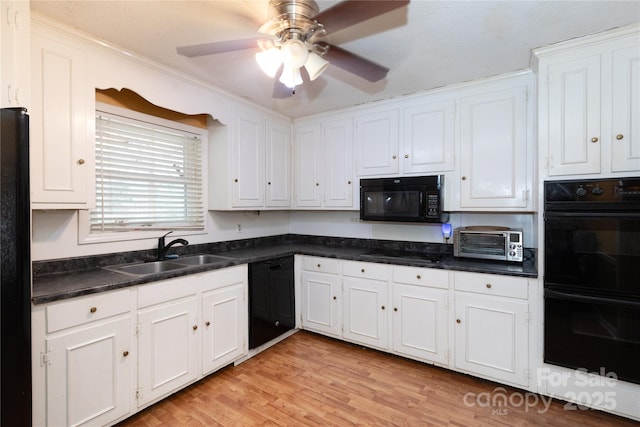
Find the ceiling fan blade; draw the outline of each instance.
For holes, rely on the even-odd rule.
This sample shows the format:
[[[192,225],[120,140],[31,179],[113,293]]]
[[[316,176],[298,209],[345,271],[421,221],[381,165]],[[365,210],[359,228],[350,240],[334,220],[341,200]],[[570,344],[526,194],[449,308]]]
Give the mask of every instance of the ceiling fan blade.
[[[330,64],[363,78],[371,82],[376,82],[386,78],[389,69],[385,67],[334,45],[323,43],[321,44],[329,48],[323,56]]]
[[[322,24],[327,33],[333,33],[350,26],[367,20],[377,16],[381,15],[408,4],[411,0],[345,0],[317,14],[313,18]]]
[[[228,52],[247,49],[258,48],[257,41],[262,37],[253,37],[253,38],[216,42],[206,43],[202,44],[178,47],[176,49],[178,54],[189,57],[194,57]]]

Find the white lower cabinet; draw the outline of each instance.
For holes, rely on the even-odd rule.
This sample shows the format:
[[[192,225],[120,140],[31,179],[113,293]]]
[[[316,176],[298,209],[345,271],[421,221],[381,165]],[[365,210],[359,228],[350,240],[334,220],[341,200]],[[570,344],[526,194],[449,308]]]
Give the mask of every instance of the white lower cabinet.
[[[364,344],[373,347],[384,349],[388,349],[388,283],[385,281],[347,277],[344,279],[343,324],[343,337],[348,340]]]
[[[206,279],[202,284],[203,291],[202,298],[202,322],[203,326],[202,339],[202,374],[206,375],[217,370],[238,359],[247,353],[248,330],[247,281],[247,274],[243,274],[243,270],[229,269],[214,276],[212,280]]]
[[[63,301],[34,307],[33,319],[33,425],[65,426],[70,425],[103,425],[129,414],[131,410],[131,390],[135,383],[131,368],[135,363],[135,355],[131,335],[131,294],[128,289]]]
[[[33,426],[111,425],[214,371],[223,367],[247,354],[247,264],[238,266],[166,280],[144,285],[34,306],[32,314],[33,377]]]
[[[384,350],[388,349],[389,321],[389,287],[388,283],[389,265],[362,262],[342,261],[343,281],[343,337],[348,340]]]
[[[440,269],[393,265],[304,256],[302,262],[301,283],[302,297],[302,328],[428,363],[435,364],[496,381],[524,387],[530,387],[530,336],[529,279],[521,277],[451,271]]]
[[[448,314],[449,272],[445,270],[340,260],[305,256],[302,263],[302,328],[427,362],[449,365]]]
[[[184,278],[173,279],[141,287],[138,296],[139,300],[138,321],[136,327],[138,343],[138,386],[136,390],[137,406],[144,406],[194,381],[199,376],[198,359],[200,334],[198,330],[197,320],[198,306],[195,285],[188,276]],[[147,300],[157,300],[160,296],[164,296],[161,301],[146,307]]]
[[[448,290],[449,286],[448,271],[413,267],[393,266],[392,298],[392,348],[393,352],[405,356],[443,365],[449,365],[448,324]]]
[[[529,386],[529,324],[528,283],[527,279],[483,274],[455,272],[455,368],[503,382],[525,386]]]
[[[303,257],[303,269],[301,277],[302,310],[302,319],[301,324],[304,329],[336,337],[341,337],[342,331],[341,309],[342,305],[342,280],[339,275],[340,261],[333,259],[308,257]]]
[[[129,394],[131,383],[129,368],[131,359],[128,352],[129,346],[129,330],[130,318],[128,317],[107,321],[72,332],[47,339],[48,362],[52,368],[47,370],[47,419],[49,425],[72,425],[89,424],[100,425],[130,413]]]

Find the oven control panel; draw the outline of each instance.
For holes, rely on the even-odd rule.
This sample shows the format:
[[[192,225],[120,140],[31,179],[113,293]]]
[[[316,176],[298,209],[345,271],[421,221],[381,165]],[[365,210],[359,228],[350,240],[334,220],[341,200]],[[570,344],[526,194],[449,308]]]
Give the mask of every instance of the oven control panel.
[[[614,208],[617,204],[625,204],[624,210],[628,208],[627,203],[640,205],[640,177],[632,177],[628,178],[619,178],[584,180],[574,180],[548,181],[544,183],[545,210],[566,209],[568,203],[573,208],[582,209],[578,207],[584,204],[584,208],[603,210]]]

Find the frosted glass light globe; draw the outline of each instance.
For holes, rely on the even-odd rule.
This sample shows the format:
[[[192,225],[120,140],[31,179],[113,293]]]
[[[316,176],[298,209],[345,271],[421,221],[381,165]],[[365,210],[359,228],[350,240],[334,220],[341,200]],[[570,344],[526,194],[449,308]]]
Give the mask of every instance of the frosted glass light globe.
[[[286,66],[292,69],[298,69],[302,67],[307,60],[308,54],[308,50],[304,42],[296,39],[288,39],[281,47],[282,60],[285,65]]]

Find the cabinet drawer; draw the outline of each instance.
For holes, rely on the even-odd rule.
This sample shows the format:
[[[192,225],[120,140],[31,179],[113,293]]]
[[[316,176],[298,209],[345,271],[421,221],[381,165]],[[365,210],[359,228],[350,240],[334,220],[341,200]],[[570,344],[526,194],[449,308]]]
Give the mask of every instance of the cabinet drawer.
[[[240,265],[212,271],[199,275],[198,280],[201,292],[208,291],[236,284],[246,284],[248,280],[248,263]]]
[[[186,276],[177,278],[165,280],[145,285],[139,286],[138,291],[138,308],[146,307],[157,304],[182,298],[196,294],[196,290],[197,276]]]
[[[528,281],[526,278],[485,274],[467,273],[455,272],[455,290],[502,296],[515,298],[528,299]]]
[[[330,258],[314,257],[305,256],[303,259],[303,269],[309,271],[313,271],[334,274],[339,274],[340,270],[340,260]]]
[[[130,311],[130,289],[112,292],[96,294],[51,304],[46,307],[47,331],[49,333],[116,315]]]
[[[384,281],[388,280],[390,267],[390,265],[373,263],[352,261],[343,261],[342,272],[346,276],[365,278],[380,280]]]
[[[447,289],[449,288],[449,273],[445,270],[433,269],[405,266],[393,266],[393,282],[440,288]]]

